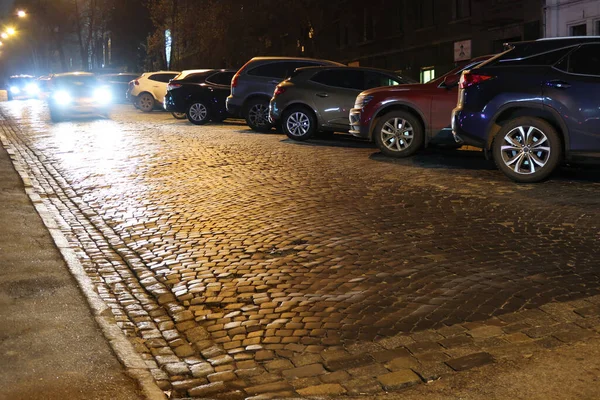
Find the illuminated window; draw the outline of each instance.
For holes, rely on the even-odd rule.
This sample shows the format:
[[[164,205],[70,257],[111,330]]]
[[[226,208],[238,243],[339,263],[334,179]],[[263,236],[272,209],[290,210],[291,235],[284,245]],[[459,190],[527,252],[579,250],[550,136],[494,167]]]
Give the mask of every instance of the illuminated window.
[[[428,67],[425,67],[421,68],[420,77],[420,82],[422,83],[426,83],[433,79],[435,79],[435,68],[432,66]]]

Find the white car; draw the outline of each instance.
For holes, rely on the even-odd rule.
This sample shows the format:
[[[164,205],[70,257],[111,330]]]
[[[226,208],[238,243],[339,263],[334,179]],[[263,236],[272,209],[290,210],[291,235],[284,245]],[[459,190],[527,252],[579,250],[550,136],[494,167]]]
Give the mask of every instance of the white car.
[[[134,105],[142,111],[145,112],[151,112],[155,107],[162,106],[169,81],[175,78],[181,72],[173,71],[158,71],[145,73],[135,80],[133,82],[132,88],[129,96]]]

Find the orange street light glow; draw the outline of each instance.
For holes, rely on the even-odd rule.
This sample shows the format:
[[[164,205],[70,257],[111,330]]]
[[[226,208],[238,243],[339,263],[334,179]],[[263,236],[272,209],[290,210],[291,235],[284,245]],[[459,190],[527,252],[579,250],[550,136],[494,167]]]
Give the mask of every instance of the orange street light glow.
[[[20,10],[17,12],[17,16],[20,18],[23,18],[27,16],[27,14],[24,10]]]
[[[4,33],[0,34],[0,37],[4,38],[2,39],[7,39],[9,35],[7,34],[9,33],[3,32]]]
[[[9,35],[14,35],[16,32],[14,28],[10,27],[6,29],[6,33]]]

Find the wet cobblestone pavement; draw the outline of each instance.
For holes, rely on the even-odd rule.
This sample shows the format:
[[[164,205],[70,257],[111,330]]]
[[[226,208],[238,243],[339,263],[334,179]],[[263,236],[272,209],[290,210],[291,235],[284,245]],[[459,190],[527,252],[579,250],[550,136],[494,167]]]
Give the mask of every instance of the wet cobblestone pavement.
[[[389,160],[368,144],[346,138],[297,144],[278,134],[255,134],[236,121],[197,127],[163,113],[142,114],[127,106],[118,107],[111,120],[78,120],[52,125],[44,103],[31,101],[0,104],[0,131],[27,167],[37,193],[53,214],[118,323],[143,355],[156,381],[175,398],[211,396],[226,398],[360,394],[395,389],[489,362],[531,342],[547,348],[559,342],[598,334],[600,307],[600,173],[593,169],[562,169],[551,181],[537,185],[517,185],[505,179],[479,152],[428,150],[409,160]]]

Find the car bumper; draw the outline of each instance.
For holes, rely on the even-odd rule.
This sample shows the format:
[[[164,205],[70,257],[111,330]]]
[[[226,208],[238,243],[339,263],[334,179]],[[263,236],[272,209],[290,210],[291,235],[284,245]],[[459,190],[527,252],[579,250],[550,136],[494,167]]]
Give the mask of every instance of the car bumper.
[[[165,96],[164,100],[162,105],[165,110],[171,112],[184,113],[188,110],[186,108],[178,104],[181,102],[177,102],[171,93],[167,93]]]
[[[349,116],[349,122],[350,128],[349,133],[354,136],[366,139],[369,139],[369,127],[361,124],[361,119],[362,109],[351,109]]]
[[[276,102],[272,101],[271,101],[269,105],[269,114],[268,118],[270,123],[273,124],[277,124],[279,121],[281,117],[281,112]]]
[[[236,104],[236,101],[231,95],[227,97],[226,102],[226,109],[229,115],[233,116],[234,117],[241,117],[242,111],[242,105],[240,104]]]
[[[476,147],[483,148],[486,146],[485,139],[481,136],[474,134],[467,129],[465,129],[465,120],[470,117],[470,113],[465,112],[464,110],[459,108],[455,108],[452,112],[451,117],[451,125],[452,133],[454,140],[458,143],[470,145]]]

